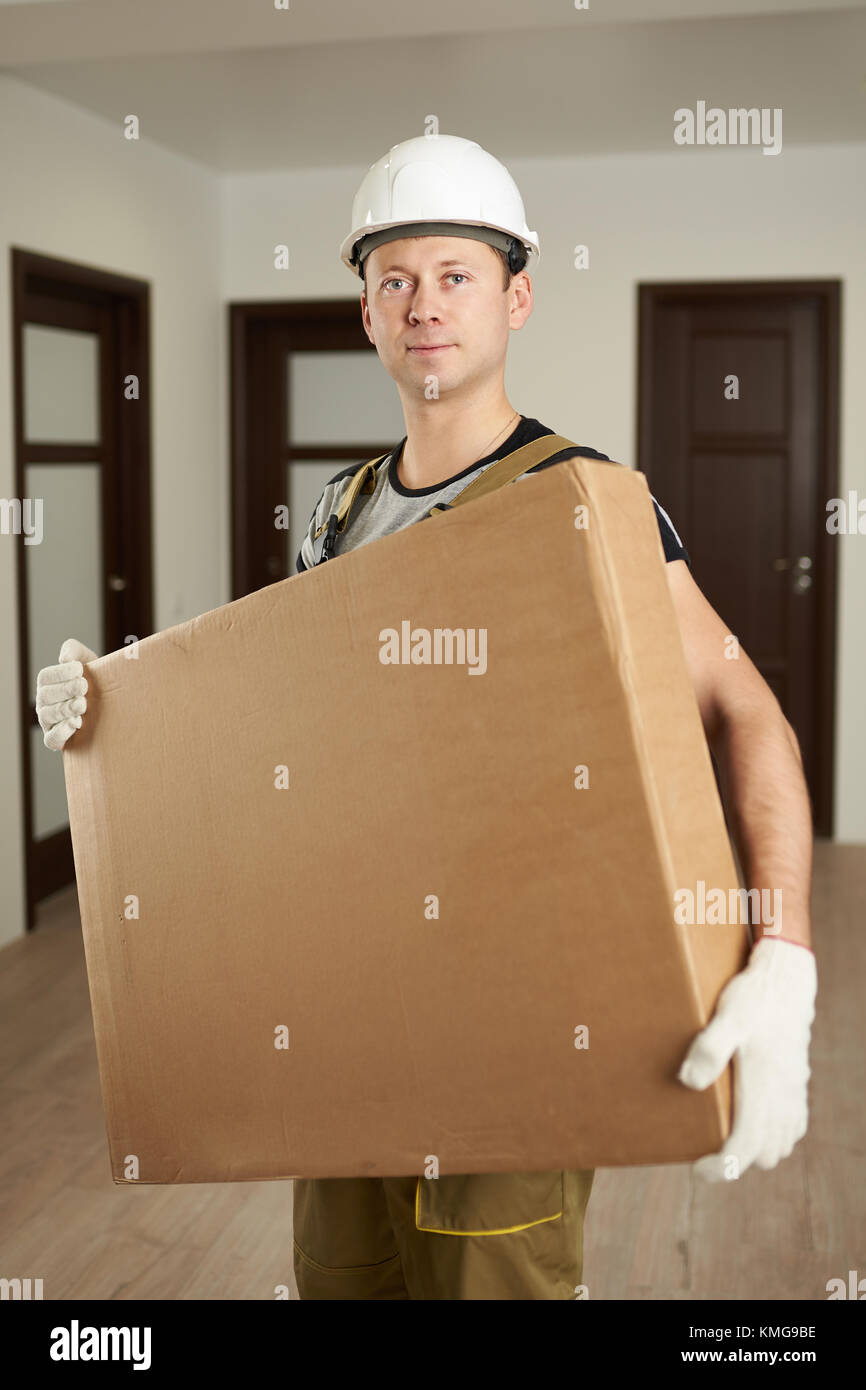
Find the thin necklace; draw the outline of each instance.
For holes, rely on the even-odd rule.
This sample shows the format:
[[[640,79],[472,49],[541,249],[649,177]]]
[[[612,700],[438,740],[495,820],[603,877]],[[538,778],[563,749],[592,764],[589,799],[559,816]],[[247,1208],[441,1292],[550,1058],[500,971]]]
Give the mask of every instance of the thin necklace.
[[[490,442],[481,455],[484,459],[490,451],[491,445],[508,429],[515,419],[519,418],[519,414],[516,410],[503,429],[498,432]]]

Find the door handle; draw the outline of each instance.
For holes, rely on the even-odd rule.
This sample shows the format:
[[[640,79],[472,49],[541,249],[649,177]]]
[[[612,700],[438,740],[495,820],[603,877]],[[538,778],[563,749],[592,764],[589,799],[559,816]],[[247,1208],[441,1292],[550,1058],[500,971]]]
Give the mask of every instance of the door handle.
[[[108,586],[112,591],[119,592],[125,590],[127,582],[126,578],[122,576],[112,574],[108,578]]]
[[[784,571],[792,569],[795,574],[802,575],[813,568],[813,559],[809,556],[800,556],[793,564],[789,558],[778,558],[773,563],[774,570],[778,572]]]

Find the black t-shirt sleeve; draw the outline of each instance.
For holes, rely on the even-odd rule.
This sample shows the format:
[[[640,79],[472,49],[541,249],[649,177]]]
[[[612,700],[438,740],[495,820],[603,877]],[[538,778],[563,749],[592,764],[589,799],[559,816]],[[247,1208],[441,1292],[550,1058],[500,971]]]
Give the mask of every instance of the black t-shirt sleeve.
[[[667,513],[653,496],[652,499],[661,537],[665,558],[668,562],[681,559],[685,561],[690,571],[692,567],[690,557],[680,537]]]

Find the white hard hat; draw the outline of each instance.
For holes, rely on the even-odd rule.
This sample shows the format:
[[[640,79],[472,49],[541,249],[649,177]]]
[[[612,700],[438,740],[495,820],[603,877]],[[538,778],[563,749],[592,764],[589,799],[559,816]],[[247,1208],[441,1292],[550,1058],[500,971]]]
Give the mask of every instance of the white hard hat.
[[[540,255],[537,233],[528,228],[520,192],[506,167],[474,141],[455,136],[440,134],[413,138],[395,145],[369,168],[355,196],[352,209],[352,230],[339,248],[343,262],[360,276],[359,242],[364,241],[363,258],[380,243],[404,235],[434,234],[470,236],[507,250],[513,240],[520,242],[528,254]]]

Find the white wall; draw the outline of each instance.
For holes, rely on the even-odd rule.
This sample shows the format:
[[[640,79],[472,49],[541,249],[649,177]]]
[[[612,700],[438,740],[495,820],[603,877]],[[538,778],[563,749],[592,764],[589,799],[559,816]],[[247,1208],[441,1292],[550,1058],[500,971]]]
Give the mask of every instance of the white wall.
[[[208,171],[142,140],[128,143],[119,128],[10,77],[0,78],[0,497],[15,497],[11,343],[10,245],[148,280],[151,286],[152,436],[153,455],[154,623],[161,629],[228,600],[228,521],[224,392],[223,311],[219,290],[219,183]],[[14,539],[0,536],[0,945],[24,931],[22,796],[18,717],[17,588]],[[44,652],[40,665],[56,661],[57,652]]]
[[[855,488],[866,499],[866,145],[784,148],[778,156],[763,156],[759,149],[709,149],[557,160],[506,160],[523,194],[529,225],[539,233],[542,255],[534,279],[535,305],[531,320],[512,338],[506,384],[513,405],[569,437],[636,466],[637,284],[642,281],[839,278],[842,282],[840,496]],[[360,282],[340,263],[338,248],[347,231],[352,197],[365,169],[356,167],[325,172],[234,176],[224,182],[224,298],[343,297],[358,294]],[[866,621],[866,536],[840,536],[836,734],[835,824],[837,840],[866,842]],[[273,244],[286,241],[292,261],[288,271],[274,271],[270,257]],[[582,242],[590,248],[590,271],[574,271],[572,248]],[[370,150],[370,163],[385,151]]]

